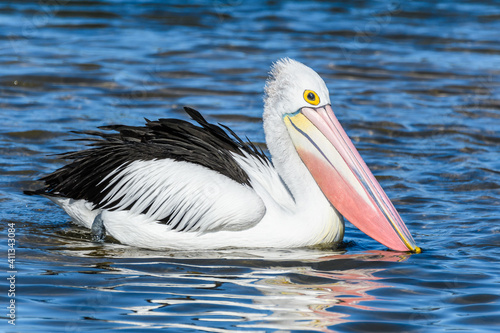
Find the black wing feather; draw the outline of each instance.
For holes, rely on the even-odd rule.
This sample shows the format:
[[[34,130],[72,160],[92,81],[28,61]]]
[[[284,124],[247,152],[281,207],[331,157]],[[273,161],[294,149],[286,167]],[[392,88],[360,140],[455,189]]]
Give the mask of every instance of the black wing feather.
[[[263,152],[250,142],[245,142],[231,130],[223,125],[218,126],[210,123],[197,111],[191,108],[183,108],[199,126],[186,121],[175,119],[160,119],[156,121],[146,120],[145,126],[112,125],[99,127],[100,130],[113,132],[89,131],[75,132],[88,136],[74,140],[90,141],[89,148],[84,150],[64,153],[60,157],[73,161],[41,179],[45,182],[45,187],[36,191],[26,191],[27,194],[39,194],[68,197],[75,199],[84,199],[95,204],[97,208],[106,208],[111,209],[120,199],[111,202],[103,200],[111,189],[106,187],[109,183],[110,179],[103,180],[110,174],[119,168],[124,168],[134,161],[139,160],[170,159],[198,164],[220,173],[242,184],[250,185],[248,174],[237,163],[231,153],[242,155],[247,154],[257,157],[265,163],[270,163]],[[165,217],[164,222],[168,223],[169,218]]]

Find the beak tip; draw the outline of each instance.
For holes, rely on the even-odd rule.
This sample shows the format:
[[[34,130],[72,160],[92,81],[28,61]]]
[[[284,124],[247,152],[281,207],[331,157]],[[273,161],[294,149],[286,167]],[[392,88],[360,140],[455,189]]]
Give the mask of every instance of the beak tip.
[[[415,248],[413,252],[418,254],[421,253],[422,253],[422,249],[420,247],[416,246],[415,247]]]

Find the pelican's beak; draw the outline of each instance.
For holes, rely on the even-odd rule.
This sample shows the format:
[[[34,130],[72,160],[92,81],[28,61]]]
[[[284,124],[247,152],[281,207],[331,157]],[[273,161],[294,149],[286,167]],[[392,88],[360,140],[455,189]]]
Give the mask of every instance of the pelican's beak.
[[[284,121],[294,144],[299,155],[326,197],[337,210],[354,225],[369,236],[386,246],[397,251],[412,251],[420,254],[421,250],[415,243],[409,231],[398,213],[380,185],[368,168],[335,116],[330,105],[315,108],[305,107],[295,113],[284,115]]]

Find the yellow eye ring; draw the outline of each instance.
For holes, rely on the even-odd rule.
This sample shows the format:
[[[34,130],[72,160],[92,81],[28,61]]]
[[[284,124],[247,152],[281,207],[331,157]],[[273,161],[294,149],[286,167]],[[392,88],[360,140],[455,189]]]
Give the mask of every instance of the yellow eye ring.
[[[305,90],[303,94],[303,96],[306,102],[313,105],[318,105],[320,102],[319,95],[318,97],[317,93],[311,90]]]

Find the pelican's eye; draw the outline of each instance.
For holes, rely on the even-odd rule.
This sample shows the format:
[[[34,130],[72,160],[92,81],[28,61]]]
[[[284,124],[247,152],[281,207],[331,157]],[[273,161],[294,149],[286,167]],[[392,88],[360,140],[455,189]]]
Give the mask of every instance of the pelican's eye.
[[[305,90],[303,94],[303,96],[306,102],[313,105],[318,105],[320,101],[319,96],[314,91],[310,90]]]

